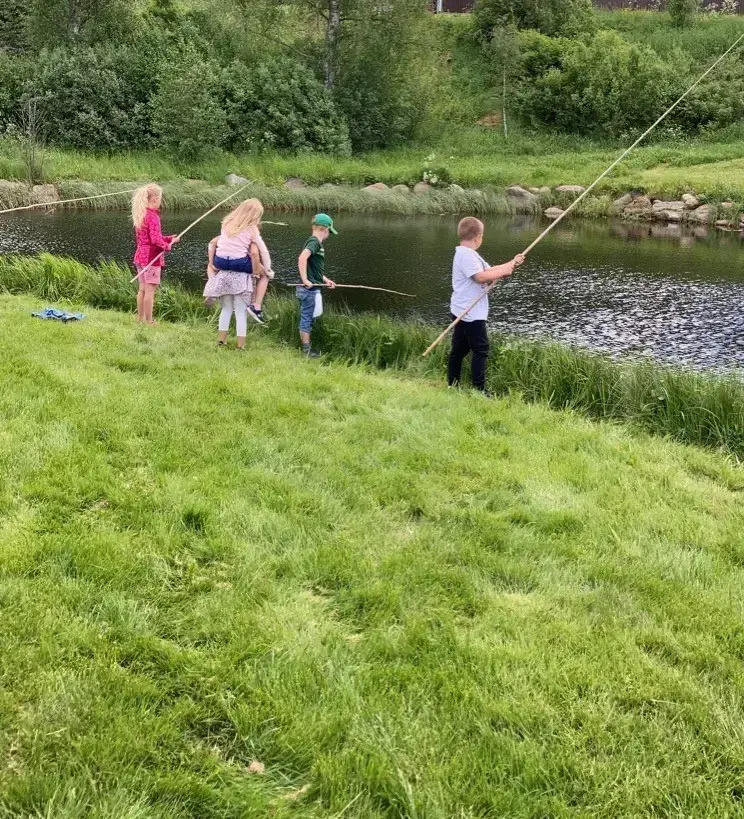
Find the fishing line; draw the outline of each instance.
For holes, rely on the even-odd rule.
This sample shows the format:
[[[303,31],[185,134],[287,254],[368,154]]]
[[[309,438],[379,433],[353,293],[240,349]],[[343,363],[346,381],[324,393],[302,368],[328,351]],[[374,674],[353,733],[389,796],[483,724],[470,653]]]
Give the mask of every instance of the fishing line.
[[[108,197],[130,194],[134,193],[138,189],[133,189],[82,197],[51,202],[38,203],[1,210],[0,215],[7,214],[12,212],[29,210],[34,208],[49,207],[55,207],[62,205],[79,202]]]
[[[411,298],[415,298],[415,295],[389,289],[377,287],[351,284],[340,284],[336,283],[334,289],[340,288],[351,289],[360,289],[383,292]],[[295,283],[277,282],[279,284],[290,287],[305,287],[302,282]],[[313,287],[330,287],[328,284],[313,284]]]

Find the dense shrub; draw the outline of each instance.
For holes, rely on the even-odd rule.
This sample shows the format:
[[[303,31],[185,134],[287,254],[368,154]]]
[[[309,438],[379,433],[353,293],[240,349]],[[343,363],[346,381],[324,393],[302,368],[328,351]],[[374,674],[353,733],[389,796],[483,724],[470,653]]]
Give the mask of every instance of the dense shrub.
[[[137,22],[135,11],[136,5],[128,0],[29,0],[27,7],[29,41],[34,49],[50,48],[66,45],[93,45],[103,43],[121,42],[134,33]]]
[[[685,27],[691,23],[695,14],[699,7],[699,0],[667,0],[667,7],[672,19],[673,24],[678,27]]]
[[[8,126],[16,121],[20,107],[20,101],[29,64],[27,60],[0,51],[0,135],[6,130]]]
[[[512,25],[520,29],[533,29],[550,36],[573,36],[594,30],[596,23],[591,0],[477,0],[474,10],[477,28],[489,39],[494,29]]]
[[[227,118],[220,100],[220,70],[219,65],[192,52],[187,52],[164,62],[160,75],[158,89],[151,101],[152,127],[164,148],[181,159],[192,160],[200,158],[209,148],[222,146],[226,139]]]
[[[133,147],[144,144],[149,128],[148,96],[151,90],[151,59],[146,53],[125,47],[44,50],[35,58],[31,75],[26,85],[25,94],[43,98],[42,111],[51,141],[59,145],[77,148],[94,148],[117,149]]]
[[[297,151],[320,151],[337,154],[348,154],[350,150],[348,130],[344,121],[338,114],[331,97],[311,71],[300,64],[283,59],[270,59],[251,66],[236,61],[222,72],[222,91],[227,118],[227,135],[226,146],[235,151],[246,151],[266,148]]]
[[[29,14],[27,0],[3,0],[0,4],[0,49],[20,50],[26,47],[28,43],[28,20]]]
[[[519,95],[519,108],[524,119],[570,132],[608,136],[631,132],[650,123],[673,99],[680,87],[680,74],[673,64],[662,60],[653,50],[629,44],[613,32],[601,31],[589,41],[571,40],[556,41],[533,34],[526,38],[525,63],[534,73],[540,66],[548,68],[523,83]]]

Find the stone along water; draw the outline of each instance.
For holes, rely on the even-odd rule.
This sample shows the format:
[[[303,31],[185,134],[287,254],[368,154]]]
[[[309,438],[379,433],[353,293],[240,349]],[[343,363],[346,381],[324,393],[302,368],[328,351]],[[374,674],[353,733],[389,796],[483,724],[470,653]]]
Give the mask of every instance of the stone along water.
[[[742,305],[744,298],[744,275],[738,234],[720,234],[706,228],[566,220],[532,253],[526,266],[491,294],[491,329],[537,338],[548,338],[618,356],[646,357],[703,369],[728,370],[744,364]],[[343,291],[328,295],[328,302],[345,302],[351,309],[380,311],[395,316],[417,316],[441,325],[447,322],[451,258],[455,241],[456,218],[342,214],[336,217],[340,235],[327,241],[328,274],[340,282],[379,286],[416,294],[413,300],[375,292]],[[132,230],[125,213],[116,212],[60,212],[55,214],[23,213],[0,217],[0,252],[36,253],[43,250],[91,262],[102,258],[128,262],[133,252]],[[219,230],[219,217],[209,217],[194,229],[168,258],[167,277],[199,292],[203,284],[207,243]],[[296,258],[309,232],[309,214],[267,214],[266,218],[289,223],[287,227],[267,225],[263,231],[274,258],[278,281],[297,281]],[[508,259],[528,245],[546,223],[527,217],[489,217],[482,255],[494,264]],[[166,232],[178,232],[194,219],[195,213],[165,213],[163,219]]]

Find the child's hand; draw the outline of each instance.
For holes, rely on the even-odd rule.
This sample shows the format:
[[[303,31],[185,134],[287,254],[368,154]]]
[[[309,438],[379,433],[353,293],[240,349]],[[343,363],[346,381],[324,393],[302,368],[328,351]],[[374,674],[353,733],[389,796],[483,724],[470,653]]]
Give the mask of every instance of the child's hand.
[[[172,246],[179,243],[180,241],[180,237],[176,235],[171,238],[170,242],[171,246]]]
[[[329,289],[335,289],[336,285],[335,282],[329,279],[326,279],[326,282],[325,282]]]
[[[303,286],[308,289],[312,289],[313,285],[307,278],[303,278],[302,281]]]
[[[519,268],[526,260],[526,256],[519,254],[513,258],[513,264],[514,268]]]

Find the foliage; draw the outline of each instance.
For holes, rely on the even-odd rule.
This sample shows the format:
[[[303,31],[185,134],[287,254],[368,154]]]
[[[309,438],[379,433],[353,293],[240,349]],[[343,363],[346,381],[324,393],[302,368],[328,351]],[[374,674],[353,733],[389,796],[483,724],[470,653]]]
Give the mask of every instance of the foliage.
[[[533,29],[549,36],[566,36],[573,37],[583,33],[590,32],[595,28],[595,19],[591,0],[477,0],[474,11],[477,27],[488,40],[497,29],[513,25],[520,29]]]
[[[677,94],[679,87],[679,75],[674,65],[664,61],[650,49],[629,44],[614,32],[601,31],[588,41],[578,40],[557,41],[531,33],[525,36],[522,45],[527,80],[522,87],[519,100],[522,117],[533,122],[556,127],[573,133],[627,133],[647,124],[656,115],[662,112]],[[536,66],[547,69],[532,76]]]
[[[0,5],[0,52],[4,50],[22,50],[28,45],[28,28],[29,8],[26,0],[4,0]]]
[[[348,132],[345,122],[337,113],[329,93],[309,70],[286,59],[265,59],[258,63],[251,65],[236,61],[222,72],[221,90],[227,115],[228,137],[226,141],[229,148],[236,151],[246,151],[260,149],[274,149],[292,151],[318,151],[344,155],[350,152]]]
[[[103,42],[120,42],[133,33],[136,23],[133,4],[127,0],[30,0],[28,11],[28,30],[32,48],[39,49],[71,44],[86,44],[91,45]]]
[[[103,47],[41,51],[32,64],[32,72],[26,84],[25,95],[42,99],[41,110],[47,126],[49,139],[59,145],[80,148],[120,149],[143,144],[149,131],[148,95],[150,90],[150,66],[147,54],[125,46]]]
[[[690,25],[696,12],[699,8],[699,0],[667,0],[667,8],[672,19],[673,24],[678,27],[684,27]]]
[[[220,70],[218,64],[192,52],[187,52],[171,60],[167,60],[162,67],[157,91],[151,101],[153,128],[164,148],[179,158],[192,161],[201,157],[211,148],[224,144],[227,117],[220,100]]]

